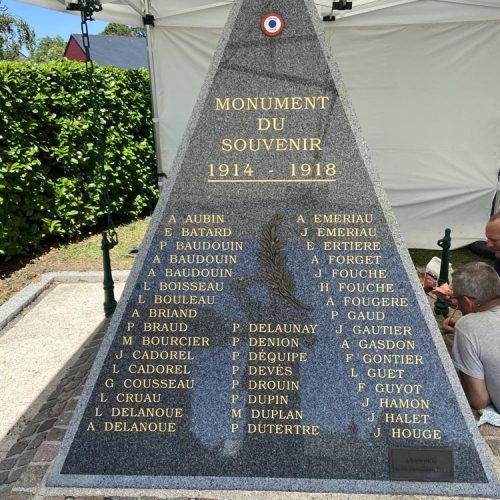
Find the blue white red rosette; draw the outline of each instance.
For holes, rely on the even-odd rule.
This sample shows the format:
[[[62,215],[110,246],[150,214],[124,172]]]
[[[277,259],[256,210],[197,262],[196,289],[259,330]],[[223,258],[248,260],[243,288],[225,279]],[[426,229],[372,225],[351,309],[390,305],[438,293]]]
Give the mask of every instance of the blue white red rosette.
[[[264,15],[261,20],[261,28],[264,34],[268,36],[273,37],[280,35],[284,28],[285,24],[283,18],[279,13],[275,12],[269,12]]]

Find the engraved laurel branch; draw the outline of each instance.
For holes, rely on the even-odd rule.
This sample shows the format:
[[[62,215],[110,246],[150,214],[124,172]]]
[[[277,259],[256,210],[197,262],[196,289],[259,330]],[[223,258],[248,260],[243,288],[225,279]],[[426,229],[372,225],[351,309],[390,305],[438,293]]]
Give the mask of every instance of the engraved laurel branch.
[[[261,251],[257,252],[257,256],[261,264],[261,270],[267,286],[273,291],[277,292],[299,308],[307,310],[312,310],[312,308],[303,304],[294,296],[295,284],[291,273],[286,269],[287,257],[283,249],[285,243],[279,239],[279,227],[283,220],[283,216],[279,214],[275,214],[269,224],[265,224],[262,229],[260,243],[261,247]]]

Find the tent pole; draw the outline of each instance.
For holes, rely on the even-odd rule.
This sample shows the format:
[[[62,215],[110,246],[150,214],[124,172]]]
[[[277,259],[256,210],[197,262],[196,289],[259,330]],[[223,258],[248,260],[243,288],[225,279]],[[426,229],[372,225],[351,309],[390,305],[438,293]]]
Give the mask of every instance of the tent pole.
[[[148,60],[150,77],[150,83],[153,118],[153,123],[155,147],[157,162],[157,168],[158,184],[161,189],[165,175],[162,168],[162,162],[160,136],[160,128],[158,106],[158,101],[156,93],[156,81],[157,83],[155,63],[153,56],[153,43],[152,30],[154,23],[144,22],[145,27],[147,43]],[[144,19],[150,18],[150,0],[143,0],[143,6],[145,15]]]

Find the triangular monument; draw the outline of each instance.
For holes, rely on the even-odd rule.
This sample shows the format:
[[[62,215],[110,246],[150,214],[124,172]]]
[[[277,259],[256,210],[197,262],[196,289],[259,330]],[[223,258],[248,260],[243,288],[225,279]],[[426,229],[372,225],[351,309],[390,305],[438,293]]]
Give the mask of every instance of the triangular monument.
[[[312,0],[237,0],[168,180],[132,272],[47,483],[56,486],[404,493],[496,496],[499,492],[497,480],[447,353],[348,102],[336,64],[326,50],[318,15]]]

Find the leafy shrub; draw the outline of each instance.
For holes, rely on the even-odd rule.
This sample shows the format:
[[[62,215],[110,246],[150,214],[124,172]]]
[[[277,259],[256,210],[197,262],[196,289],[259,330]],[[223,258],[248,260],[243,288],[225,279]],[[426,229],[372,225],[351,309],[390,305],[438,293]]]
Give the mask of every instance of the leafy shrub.
[[[104,178],[101,171],[91,97],[88,89],[85,66],[78,62],[57,61],[44,64],[23,64],[12,62],[0,62],[0,259],[28,253],[38,248],[45,239],[56,237],[69,238],[79,236],[85,228],[92,227],[102,222],[105,209],[103,205]],[[123,221],[134,219],[153,206],[157,198],[153,136],[148,75],[146,70],[123,70],[112,67],[96,67],[94,73],[99,105],[99,122],[103,131],[105,168],[108,173],[111,211]]]

